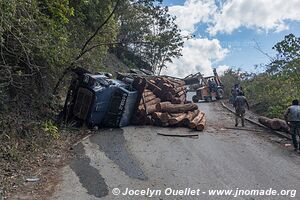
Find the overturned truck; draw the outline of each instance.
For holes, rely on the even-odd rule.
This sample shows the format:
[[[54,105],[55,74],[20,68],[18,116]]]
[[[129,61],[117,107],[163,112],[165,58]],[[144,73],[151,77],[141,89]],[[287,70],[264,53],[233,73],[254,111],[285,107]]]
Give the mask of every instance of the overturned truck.
[[[104,73],[93,74],[80,68],[73,69],[74,77],[71,82],[63,110],[60,115],[61,119],[66,122],[74,122],[79,126],[85,124],[89,127],[123,127],[131,124],[138,125],[175,126],[184,126],[196,130],[202,131],[205,126],[205,114],[199,110],[197,105],[186,100],[187,88],[184,81],[173,77],[163,76],[144,75],[133,73],[122,74],[117,72],[117,79],[112,79],[110,74]]]

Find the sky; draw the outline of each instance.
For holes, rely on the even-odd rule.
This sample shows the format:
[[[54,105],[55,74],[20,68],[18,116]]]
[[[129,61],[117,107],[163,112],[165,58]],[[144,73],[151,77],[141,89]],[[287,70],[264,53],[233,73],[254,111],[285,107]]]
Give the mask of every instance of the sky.
[[[164,0],[163,4],[169,7],[170,13],[176,17],[176,23],[182,31],[182,36],[194,35],[193,39],[185,40],[182,52],[183,56],[177,59],[173,59],[173,63],[168,63],[167,68],[163,70],[163,74],[179,77],[184,77],[190,74],[200,72],[206,75],[212,75],[212,68],[217,68],[218,72],[222,73],[229,68],[237,69],[239,68],[244,71],[257,73],[263,71],[263,67],[254,67],[269,63],[269,57],[260,52],[257,47],[268,54],[273,57],[277,54],[272,48],[276,43],[284,39],[284,36],[292,33],[300,38],[300,0]]]

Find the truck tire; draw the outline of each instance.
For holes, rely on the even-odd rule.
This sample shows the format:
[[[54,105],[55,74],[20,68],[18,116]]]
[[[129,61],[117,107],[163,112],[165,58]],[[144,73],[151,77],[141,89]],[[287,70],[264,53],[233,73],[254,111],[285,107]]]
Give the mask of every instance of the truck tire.
[[[218,89],[217,94],[217,99],[223,99],[224,95],[224,90],[222,89]]]
[[[199,100],[197,96],[198,95],[194,95],[192,98],[192,100],[194,103],[198,103]]]
[[[212,102],[212,97],[208,96],[206,98],[205,96],[205,101],[208,102]]]

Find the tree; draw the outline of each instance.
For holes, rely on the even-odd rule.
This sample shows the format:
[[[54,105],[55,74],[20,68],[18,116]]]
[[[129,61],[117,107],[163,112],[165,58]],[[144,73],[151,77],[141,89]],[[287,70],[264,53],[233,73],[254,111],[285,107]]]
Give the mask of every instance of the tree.
[[[300,72],[300,38],[298,38],[294,35],[292,34],[288,34],[290,35],[285,36],[284,40],[278,43],[272,48],[277,51],[277,55],[274,61],[267,65],[267,72],[272,74],[281,73],[291,74],[295,74],[299,75]],[[300,78],[299,76],[297,77]]]
[[[265,65],[267,70],[263,73],[246,75],[244,79],[239,79],[244,89],[246,95],[250,102],[252,109],[258,113],[270,117],[275,117],[282,118],[284,110],[290,105],[293,99],[300,99],[300,61],[299,63],[300,55],[300,39],[291,34],[286,36],[283,40],[274,45],[273,49],[277,51],[276,57],[272,58],[271,62]],[[229,70],[222,78],[225,83],[230,82],[237,81]]]
[[[40,0],[27,1],[23,0],[5,0],[0,2],[0,21],[1,25],[0,32],[0,88],[4,91],[10,90],[10,95],[15,96],[24,92],[23,88],[29,88],[34,91],[44,86],[43,78],[45,70],[55,72],[55,67],[61,67],[68,62],[71,51],[67,45],[67,40],[68,36],[66,26],[69,17],[73,14],[73,10],[69,6],[68,1],[52,0],[54,1]]]
[[[174,21],[176,19],[170,15],[167,7],[164,7],[154,0],[150,1],[136,1],[135,3],[129,2],[123,5],[123,9],[119,12],[120,26],[120,33],[118,37],[122,44],[117,47],[119,48],[126,49],[132,52],[150,65],[153,72],[160,73],[161,70],[167,62],[172,62],[172,58],[179,57],[183,45],[182,36],[180,35],[180,31]]]

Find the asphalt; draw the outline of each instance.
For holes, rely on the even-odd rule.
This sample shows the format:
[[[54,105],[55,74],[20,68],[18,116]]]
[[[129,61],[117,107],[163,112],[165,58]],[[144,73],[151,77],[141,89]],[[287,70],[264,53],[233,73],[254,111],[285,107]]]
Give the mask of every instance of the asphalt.
[[[262,129],[250,124],[246,124],[247,129],[252,131],[226,129],[225,127],[234,127],[234,119],[231,113],[224,110],[219,103],[200,103],[199,108],[205,112],[208,122],[206,130],[200,134],[198,138],[189,138],[169,137],[157,135],[157,133],[185,133],[191,131],[184,128],[165,128],[144,126],[138,127],[131,126],[120,129],[109,129],[100,131],[76,146],[74,150],[77,156],[71,163],[60,171],[61,179],[56,191],[51,198],[64,200],[99,199],[109,200],[118,199],[149,199],[144,196],[136,196],[122,195],[114,196],[112,192],[114,188],[119,188],[121,192],[125,192],[126,188],[138,190],[154,189],[162,191],[162,195],[156,195],[151,199],[243,199],[247,200],[256,199],[261,200],[268,199],[273,200],[282,199],[300,199],[300,160],[300,154],[294,153],[291,148],[285,146],[290,141],[283,141]],[[211,196],[203,193],[199,196],[168,196],[163,194],[166,188],[181,189],[189,188],[194,189],[199,189],[204,192],[213,189],[240,189],[251,190],[255,189],[298,190],[295,198],[288,196],[240,196],[235,198],[231,196]]]

